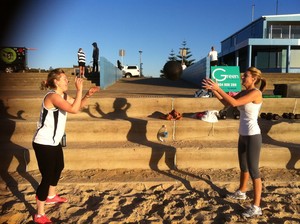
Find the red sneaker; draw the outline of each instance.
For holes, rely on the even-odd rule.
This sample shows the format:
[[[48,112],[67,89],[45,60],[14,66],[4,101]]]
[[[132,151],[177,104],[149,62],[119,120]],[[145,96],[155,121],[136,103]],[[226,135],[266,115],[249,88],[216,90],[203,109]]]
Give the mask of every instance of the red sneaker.
[[[61,197],[57,195],[56,194],[54,198],[47,198],[45,202],[45,204],[52,204],[59,203],[63,203],[69,201],[65,198]]]
[[[36,214],[34,217],[34,222],[38,224],[49,224],[53,222],[45,215],[42,215],[40,216]]]

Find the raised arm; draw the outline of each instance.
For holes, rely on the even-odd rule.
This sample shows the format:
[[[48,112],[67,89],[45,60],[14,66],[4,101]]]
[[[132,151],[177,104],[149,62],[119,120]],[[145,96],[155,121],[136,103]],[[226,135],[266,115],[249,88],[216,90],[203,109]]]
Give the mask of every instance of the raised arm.
[[[202,81],[203,87],[203,88],[212,90],[214,94],[225,106],[229,105],[234,107],[244,105],[250,102],[256,103],[260,103],[262,99],[262,92],[256,89],[245,90],[241,92],[234,97],[229,96],[227,93],[223,91],[217,83],[210,79],[206,79]]]

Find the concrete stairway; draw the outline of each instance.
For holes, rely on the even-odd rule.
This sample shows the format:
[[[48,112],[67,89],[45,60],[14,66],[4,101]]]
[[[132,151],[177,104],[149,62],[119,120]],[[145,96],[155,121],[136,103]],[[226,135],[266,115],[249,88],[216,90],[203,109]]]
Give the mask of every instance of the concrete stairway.
[[[41,82],[47,79],[47,73],[12,73],[8,74],[0,74],[0,84],[1,90],[39,90]],[[70,82],[69,86],[69,90],[75,90],[74,80],[75,78],[74,72],[66,72],[67,75]],[[85,82],[84,87],[86,90],[91,84],[91,82]],[[93,76],[90,74],[88,74],[88,76]]]
[[[108,169],[126,168],[131,169],[169,169],[175,166],[179,168],[231,168],[238,167],[236,147],[238,135],[238,121],[231,116],[226,120],[221,120],[213,124],[198,120],[191,117],[198,112],[208,110],[220,110],[223,106],[214,98],[200,98],[171,96],[177,89],[172,89],[168,97],[150,97],[142,94],[145,86],[141,89],[136,85],[135,90],[142,95],[138,97],[131,97],[126,95],[126,86],[131,82],[128,80],[121,85],[122,93],[115,97],[108,93],[110,89],[103,91],[100,98],[96,96],[91,99],[88,106],[78,114],[69,114],[66,131],[67,137],[67,146],[64,151],[65,152],[65,169],[91,169],[95,168]],[[40,107],[44,93],[38,90],[38,84],[46,78],[46,74],[38,74],[19,73],[17,74],[0,74],[0,145],[0,167],[5,170],[12,171],[19,169],[36,170],[37,166],[35,157],[31,142],[39,115]],[[263,145],[261,161],[261,166],[265,166],[277,168],[300,168],[300,120],[281,119],[276,121],[259,119],[263,135]],[[300,113],[300,98],[266,98],[261,111],[281,114],[287,112]],[[183,114],[183,119],[176,121],[167,121],[159,118],[174,108]],[[168,126],[169,136],[164,143],[157,140],[157,132],[164,123]],[[73,75],[69,74],[70,84],[70,93],[74,90],[72,80]],[[86,90],[93,84],[87,81],[85,85]],[[156,93],[159,94],[159,89],[155,89]],[[296,81],[300,82],[300,75]],[[157,79],[160,83],[164,80]],[[124,97],[120,97],[123,93]]]
[[[300,78],[299,80],[300,74],[300,73],[267,73],[263,74],[263,76],[267,81],[267,87],[265,87],[269,90],[273,90],[274,88],[274,84],[291,84],[295,83],[299,84],[300,82]]]

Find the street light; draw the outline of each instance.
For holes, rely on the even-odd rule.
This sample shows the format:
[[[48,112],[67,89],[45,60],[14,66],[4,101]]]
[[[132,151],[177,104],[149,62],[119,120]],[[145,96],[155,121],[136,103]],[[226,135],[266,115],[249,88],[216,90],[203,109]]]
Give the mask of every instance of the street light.
[[[186,57],[186,52],[187,52],[186,48],[180,48],[180,54],[182,57],[182,65],[184,61],[184,57]]]
[[[122,63],[121,61],[123,67],[123,58],[125,55],[125,50],[124,49],[120,49],[119,52],[119,56],[121,56]]]
[[[140,75],[141,77],[143,73],[142,72],[142,50],[139,50],[140,58]]]

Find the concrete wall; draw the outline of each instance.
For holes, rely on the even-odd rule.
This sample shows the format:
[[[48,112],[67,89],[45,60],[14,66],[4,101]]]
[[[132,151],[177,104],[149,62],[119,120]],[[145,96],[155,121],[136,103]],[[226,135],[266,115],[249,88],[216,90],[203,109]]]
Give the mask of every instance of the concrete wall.
[[[201,83],[204,78],[208,78],[210,75],[210,61],[208,57],[206,57],[188,67],[183,71],[181,78],[186,81],[193,83],[200,87],[201,85]]]
[[[105,58],[104,57],[100,57],[100,85],[101,89],[104,89],[113,84],[118,80],[122,78],[122,71],[120,70],[113,64]]]

